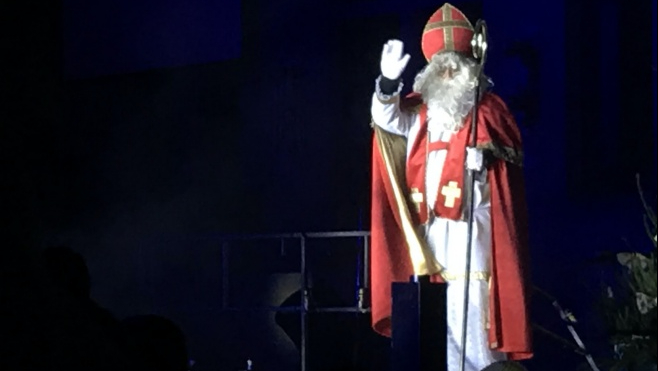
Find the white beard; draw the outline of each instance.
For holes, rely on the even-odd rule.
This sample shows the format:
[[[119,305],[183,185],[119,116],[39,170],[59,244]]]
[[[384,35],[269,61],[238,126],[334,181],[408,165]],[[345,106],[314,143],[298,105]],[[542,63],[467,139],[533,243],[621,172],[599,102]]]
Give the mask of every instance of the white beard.
[[[435,55],[430,62],[416,77],[414,84],[414,91],[420,93],[428,108],[428,116],[431,128],[445,131],[458,132],[464,125],[464,120],[473,107],[475,84],[474,63],[457,53],[448,52]],[[445,79],[441,77],[441,70],[447,66],[456,70],[451,79]]]

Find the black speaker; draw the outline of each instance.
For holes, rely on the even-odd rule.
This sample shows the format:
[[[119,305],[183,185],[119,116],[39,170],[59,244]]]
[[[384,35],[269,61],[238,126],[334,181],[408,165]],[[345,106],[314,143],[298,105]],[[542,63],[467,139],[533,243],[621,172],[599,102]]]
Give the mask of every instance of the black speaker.
[[[392,318],[391,361],[392,371],[446,371],[447,341],[446,294],[447,285],[440,283],[431,283],[428,277],[419,277],[418,282],[397,282],[392,284]]]

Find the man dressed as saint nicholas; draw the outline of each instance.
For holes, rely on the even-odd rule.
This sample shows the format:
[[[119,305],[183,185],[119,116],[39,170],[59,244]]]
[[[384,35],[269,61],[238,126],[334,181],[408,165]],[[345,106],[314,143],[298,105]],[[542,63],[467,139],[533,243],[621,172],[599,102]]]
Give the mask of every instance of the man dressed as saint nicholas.
[[[503,100],[491,91],[491,81],[480,73],[472,52],[473,26],[462,12],[450,4],[445,4],[430,17],[423,31],[421,45],[427,64],[415,77],[412,94],[401,96],[404,85],[400,78],[409,59],[400,40],[390,40],[383,47],[380,68],[371,104],[372,125],[374,129],[371,227],[372,235],[372,323],[374,330],[385,336],[391,336],[391,282],[408,282],[411,276],[430,276],[431,281],[447,283],[448,371],[459,371],[462,346],[466,347],[465,371],[479,371],[498,361],[528,359],[533,355],[528,306],[529,302],[527,221],[522,163],[522,143],[519,128]],[[473,201],[470,278],[466,345],[461,344],[465,285],[469,211]],[[480,88],[477,111],[477,145],[472,147],[471,126],[477,78]],[[475,177],[472,199],[468,199],[467,173],[472,170]]]

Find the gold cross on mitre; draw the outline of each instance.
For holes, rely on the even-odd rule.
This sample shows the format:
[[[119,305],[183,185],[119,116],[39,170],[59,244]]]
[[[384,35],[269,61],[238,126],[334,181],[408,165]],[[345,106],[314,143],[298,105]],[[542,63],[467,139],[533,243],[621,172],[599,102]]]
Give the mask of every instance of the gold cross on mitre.
[[[418,188],[412,188],[411,191],[411,198],[414,204],[415,204],[416,210],[418,212],[420,212],[421,203],[423,202],[424,198],[423,194],[420,192]]]
[[[441,194],[446,197],[445,203],[445,207],[452,208],[455,206],[455,200],[461,197],[461,190],[458,186],[458,183],[455,181],[450,181],[447,185],[442,187]]]

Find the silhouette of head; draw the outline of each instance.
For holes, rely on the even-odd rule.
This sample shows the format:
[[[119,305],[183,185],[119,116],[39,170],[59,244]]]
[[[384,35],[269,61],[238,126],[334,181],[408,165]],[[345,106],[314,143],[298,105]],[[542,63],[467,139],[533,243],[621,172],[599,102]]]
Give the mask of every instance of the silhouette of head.
[[[188,356],[184,333],[175,323],[168,319],[154,315],[141,315],[124,319],[121,323],[129,349],[136,360],[139,371],[186,371],[188,364]]]
[[[90,275],[85,260],[82,255],[65,246],[46,248],[41,255],[41,262],[47,278],[54,287],[59,291],[65,294],[78,298],[89,298],[90,294]]]

